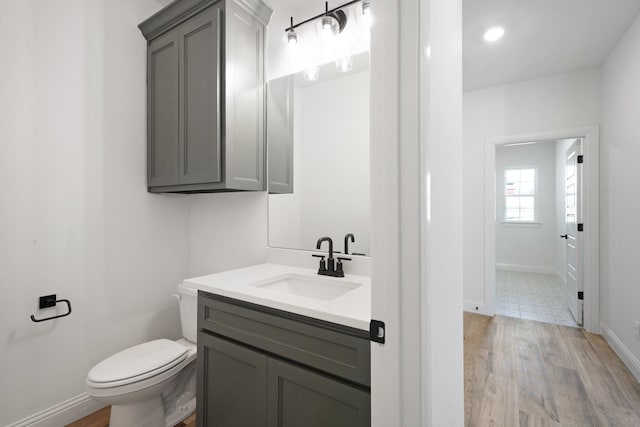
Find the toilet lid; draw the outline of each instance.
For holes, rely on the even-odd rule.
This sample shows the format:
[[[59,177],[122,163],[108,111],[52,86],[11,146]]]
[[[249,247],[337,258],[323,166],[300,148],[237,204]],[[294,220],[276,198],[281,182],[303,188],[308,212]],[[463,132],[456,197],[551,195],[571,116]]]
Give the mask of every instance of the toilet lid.
[[[169,369],[183,361],[187,356],[188,349],[179,343],[166,339],[161,339],[143,343],[119,352],[97,364],[88,374],[88,380],[95,384],[117,383],[119,385],[143,380],[156,375]]]

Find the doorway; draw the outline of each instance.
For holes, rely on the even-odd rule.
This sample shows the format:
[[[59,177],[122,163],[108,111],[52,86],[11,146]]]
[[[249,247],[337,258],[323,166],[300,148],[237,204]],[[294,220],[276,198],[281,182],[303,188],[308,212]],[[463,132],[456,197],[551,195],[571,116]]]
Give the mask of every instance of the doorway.
[[[485,275],[488,302],[491,313],[570,326],[583,326],[590,332],[599,332],[598,211],[598,127],[553,131],[489,138],[486,147],[486,211],[485,240],[486,244]],[[584,163],[571,169],[571,164],[576,164],[578,154]],[[577,183],[581,187],[582,201],[575,190]],[[571,170],[579,171],[571,182]],[[577,232],[579,223],[582,231]]]
[[[568,139],[505,144],[496,146],[496,314],[525,319],[576,327],[582,325],[582,310],[570,310],[576,306],[575,290],[568,289],[579,287],[582,292],[581,260],[575,254],[583,250],[577,243],[575,228],[567,225],[567,217],[575,222],[576,199],[581,200],[581,188],[576,179],[575,156],[576,148],[581,149],[580,139]],[[572,153],[567,165],[568,150]]]

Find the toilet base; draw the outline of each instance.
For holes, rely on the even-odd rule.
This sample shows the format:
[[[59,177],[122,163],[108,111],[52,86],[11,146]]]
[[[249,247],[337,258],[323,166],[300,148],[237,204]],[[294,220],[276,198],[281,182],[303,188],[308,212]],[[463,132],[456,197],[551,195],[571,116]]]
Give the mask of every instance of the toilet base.
[[[162,399],[159,395],[150,399],[130,404],[112,405],[111,411],[109,427],[165,427],[164,410]]]

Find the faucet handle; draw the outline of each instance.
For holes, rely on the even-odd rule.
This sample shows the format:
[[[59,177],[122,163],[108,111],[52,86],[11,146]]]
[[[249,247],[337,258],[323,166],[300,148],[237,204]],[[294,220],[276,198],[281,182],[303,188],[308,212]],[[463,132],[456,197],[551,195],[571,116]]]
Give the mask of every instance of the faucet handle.
[[[326,255],[314,254],[312,254],[312,257],[321,258],[319,262],[319,268],[318,273],[323,272],[327,270],[326,266],[326,262],[325,259]]]
[[[342,261],[349,261],[353,260],[351,258],[343,257],[337,257],[336,272],[339,278],[340,277],[344,277],[343,265]]]

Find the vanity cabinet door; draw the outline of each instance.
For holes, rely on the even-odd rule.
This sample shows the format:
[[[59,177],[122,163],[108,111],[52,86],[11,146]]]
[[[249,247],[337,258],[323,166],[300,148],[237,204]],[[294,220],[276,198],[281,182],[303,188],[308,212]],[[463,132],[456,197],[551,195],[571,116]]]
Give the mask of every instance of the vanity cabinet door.
[[[173,30],[151,41],[148,48],[147,58],[148,66],[148,93],[147,97],[148,109],[148,151],[148,181],[149,187],[179,184],[178,143],[179,123],[178,99],[179,95],[178,30]]]
[[[368,392],[356,387],[300,367],[274,359],[269,358],[267,370],[268,374],[267,391],[267,427],[297,427],[301,426],[310,427],[370,427],[370,396]]]
[[[198,333],[198,364],[197,391],[198,395],[197,416],[197,426],[202,427],[264,427],[266,423],[267,356],[263,354],[204,333]]]

